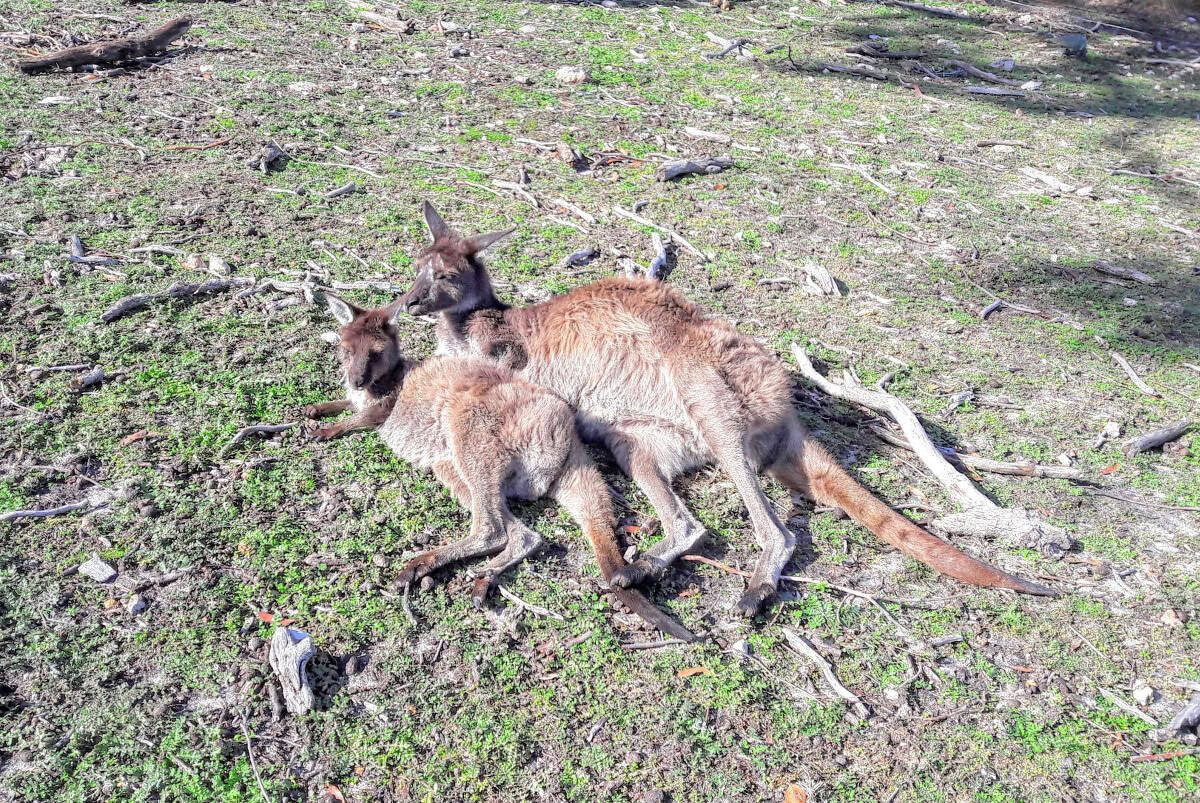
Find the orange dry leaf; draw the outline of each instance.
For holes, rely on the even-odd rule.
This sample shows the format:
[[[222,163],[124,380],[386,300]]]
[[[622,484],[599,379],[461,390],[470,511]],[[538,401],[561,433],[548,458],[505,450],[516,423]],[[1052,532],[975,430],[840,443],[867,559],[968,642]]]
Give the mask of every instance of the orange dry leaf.
[[[117,604],[117,600],[113,598],[107,598],[103,604],[103,606],[106,610],[115,607]]]
[[[630,534],[637,533],[641,531],[641,527],[636,525],[625,525],[620,528],[623,532]]]
[[[119,441],[119,446],[122,447],[127,446],[146,437],[151,434],[149,430],[145,429],[142,429],[126,436]]]
[[[346,803],[344,796],[337,786],[331,784],[326,786],[324,791],[330,796],[341,803]]]
[[[807,803],[807,793],[803,788],[795,784],[791,784],[786,788],[784,799],[785,803]]]
[[[727,185],[723,183],[719,183],[714,186],[714,190],[723,190],[727,188]]]
[[[247,542],[243,541],[239,543],[237,549],[238,553],[244,556],[249,554],[250,548]]]
[[[1121,464],[1113,464],[1102,469],[1101,468],[1100,475],[1107,475],[1112,473],[1118,470]]]
[[[286,626],[292,624],[297,620],[291,618],[287,618],[280,621],[277,623],[281,626]]]
[[[677,677],[685,678],[697,675],[707,675],[712,674],[712,670],[706,667],[700,666],[696,666],[683,669],[677,672]]]
[[[259,611],[257,614],[258,618],[262,621],[269,624],[274,621],[274,616],[272,613],[264,611]]]
[[[360,777],[364,774],[365,770],[364,766],[359,765],[355,767],[355,774]]]

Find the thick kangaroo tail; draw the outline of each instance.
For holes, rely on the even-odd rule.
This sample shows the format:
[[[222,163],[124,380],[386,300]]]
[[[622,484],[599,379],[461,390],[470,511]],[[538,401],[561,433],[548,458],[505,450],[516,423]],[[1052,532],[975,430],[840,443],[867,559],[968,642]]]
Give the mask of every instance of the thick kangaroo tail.
[[[608,487],[581,443],[576,441],[564,465],[563,471],[548,492],[565,507],[578,524],[591,543],[605,581],[609,581],[615,572],[626,565],[616,538],[616,523]],[[667,634],[690,642],[696,640],[696,636],[656,607],[642,594],[636,590],[612,587],[609,593],[616,600],[653,627]]]
[[[838,507],[883,540],[941,573],[963,582],[984,587],[1004,588],[1038,596],[1056,596],[1057,592],[1048,587],[1019,578],[972,557],[946,542],[933,536],[890,508],[853,479],[813,437],[805,437],[797,451],[780,459],[770,470],[783,484],[823,504]]]

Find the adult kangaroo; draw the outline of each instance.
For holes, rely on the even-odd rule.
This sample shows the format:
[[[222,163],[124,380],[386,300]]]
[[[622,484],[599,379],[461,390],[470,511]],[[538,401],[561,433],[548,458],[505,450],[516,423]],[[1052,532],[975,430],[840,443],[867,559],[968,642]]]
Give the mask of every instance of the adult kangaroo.
[[[576,422],[583,439],[603,443],[655,506],[665,537],[632,564],[615,572],[611,582],[626,586],[661,576],[670,564],[693,548],[706,533],[670,486],[677,475],[715,461],[730,475],[747,509],[762,553],[735,611],[750,617],[771,597],[794,548],[794,537],[782,524],[760,486],[757,473],[764,470],[794,492],[823,504],[839,507],[886,542],[944,574],[967,583],[1052,596],[1053,590],[1001,571],[936,538],[891,509],[854,480],[805,429],[791,406],[792,380],[781,360],[722,320],[710,318],[674,289],[649,279],[607,278],[527,308],[512,308],[498,300],[479,253],[513,230],[466,237],[451,229],[427,201],[422,210],[433,241],[417,258],[415,283],[400,300],[411,314],[440,313],[437,329],[439,353],[481,356],[514,369],[523,379],[551,390],[576,409]]]
[[[626,564],[615,536],[616,523],[608,487],[577,435],[573,411],[551,391],[515,377],[511,370],[476,357],[434,356],[420,363],[402,356],[393,318],[403,312],[398,301],[381,308],[363,309],[331,293],[325,294],[329,309],[340,324],[338,355],[347,399],[307,406],[304,415],[316,419],[353,409],[352,416],[314,430],[313,436],[324,441],[361,429],[377,428],[382,439],[401,458],[431,471],[472,514],[470,535],[412,558],[400,575],[400,583],[411,584],[448,563],[472,557],[497,554],[484,568],[472,591],[476,606],[481,604],[498,575],[540,549],[544,541],[510,512],[505,498],[536,499],[549,494],[567,509],[590,541],[606,582]],[[615,599],[656,628],[690,641],[693,635],[653,605],[638,591],[616,586],[611,592]]]

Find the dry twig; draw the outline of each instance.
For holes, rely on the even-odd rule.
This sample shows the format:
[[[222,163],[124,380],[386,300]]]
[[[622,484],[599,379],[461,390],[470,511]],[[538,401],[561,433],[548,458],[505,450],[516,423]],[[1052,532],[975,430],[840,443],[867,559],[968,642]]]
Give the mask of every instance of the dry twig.
[[[1160,396],[1158,392],[1141,379],[1130,364],[1117,352],[1110,352],[1110,356],[1117,365],[1121,367],[1134,385],[1143,393],[1156,398]]]
[[[826,682],[834,691],[837,696],[849,703],[857,715],[864,720],[869,716],[869,712],[865,705],[858,696],[841,684],[833,670],[832,665],[820,655],[809,641],[799,633],[788,627],[784,627],[783,632],[788,645],[796,652],[807,658],[816,665]]]
[[[17,66],[23,73],[30,74],[51,70],[60,67],[69,69],[89,64],[111,64],[146,57],[167,49],[172,41],[184,35],[192,25],[192,18],[181,16],[170,21],[142,37],[130,37],[68,48],[46,56],[20,61]]]
[[[1133,438],[1127,441],[1124,447],[1123,452],[1127,458],[1131,458],[1138,454],[1158,447],[1178,439],[1188,432],[1192,425],[1190,421],[1186,420],[1161,428],[1157,429],[1139,437]]]
[[[503,597],[521,608],[527,610],[536,615],[545,617],[560,621],[566,621],[563,616],[546,608],[529,603],[525,601],[506,588],[502,585],[496,584],[495,588]]]
[[[230,441],[218,453],[217,457],[220,459],[230,452],[235,446],[248,437],[253,434],[269,434],[281,432],[292,428],[296,426],[296,422],[288,422],[288,423],[272,425],[266,424],[261,424],[246,426],[239,430]]]

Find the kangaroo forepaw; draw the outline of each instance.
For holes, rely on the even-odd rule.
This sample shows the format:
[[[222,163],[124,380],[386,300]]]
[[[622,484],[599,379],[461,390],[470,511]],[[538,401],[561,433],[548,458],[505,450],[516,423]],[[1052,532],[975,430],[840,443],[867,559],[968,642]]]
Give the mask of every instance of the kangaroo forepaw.
[[[626,588],[646,582],[656,582],[664,576],[670,565],[659,559],[647,556],[643,556],[636,561],[615,571],[609,581],[614,586]]]
[[[317,419],[323,417],[321,405],[313,404],[305,406],[302,410],[302,415],[307,418],[312,419]]]
[[[758,614],[767,602],[774,597],[776,590],[775,585],[768,583],[762,583],[747,590],[734,606],[734,613],[741,617],[750,618]]]
[[[399,574],[396,582],[402,587],[409,586],[421,580],[432,571],[435,557],[435,553],[429,552],[418,556],[410,561]]]
[[[472,591],[472,599],[474,606],[477,610],[482,609],[484,603],[495,581],[495,577],[490,574],[486,574],[476,579]]]

